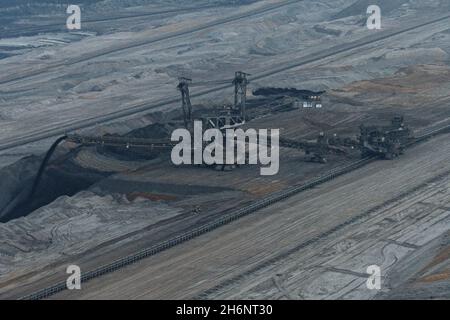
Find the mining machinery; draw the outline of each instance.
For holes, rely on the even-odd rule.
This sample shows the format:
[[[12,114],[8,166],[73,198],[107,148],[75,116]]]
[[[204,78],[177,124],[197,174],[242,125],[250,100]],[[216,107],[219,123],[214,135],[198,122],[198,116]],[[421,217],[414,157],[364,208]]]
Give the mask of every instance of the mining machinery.
[[[281,147],[297,149],[305,152],[307,161],[322,163],[326,163],[328,155],[332,154],[343,155],[348,154],[350,149],[360,149],[362,157],[373,155],[381,156],[387,159],[392,159],[402,154],[406,145],[412,138],[411,131],[406,127],[402,116],[395,116],[388,125],[380,126],[361,125],[358,139],[342,139],[336,135],[329,136],[321,132],[315,140],[294,139],[280,138],[279,142]],[[239,71],[235,75],[234,79],[202,82],[194,82],[189,78],[180,76],[177,88],[181,93],[181,105],[183,113],[184,126],[189,130],[193,129],[194,118],[190,96],[190,86],[204,86],[224,84],[234,84],[234,105],[217,110],[215,115],[202,115],[198,120],[202,121],[204,130],[213,128],[223,130],[239,127],[246,123],[246,96],[249,74]],[[167,138],[159,139],[145,138],[145,139],[109,136],[92,137],[77,135],[68,135],[65,139],[83,145],[96,145],[128,149],[146,153],[161,150],[168,150],[175,145]]]
[[[307,156],[307,161],[322,163],[327,163],[327,155],[334,154],[343,155],[347,154],[353,149],[358,149],[361,153],[362,158],[369,156],[377,156],[391,160],[403,154],[404,150],[408,143],[414,139],[412,132],[404,123],[404,118],[401,116],[395,116],[388,125],[376,125],[368,126],[364,124],[360,126],[360,132],[358,139],[346,138],[341,138],[336,135],[328,136],[321,132],[319,136],[315,141],[307,140],[297,140],[280,138],[280,146],[288,148],[298,149],[304,151]]]
[[[185,77],[180,77],[177,88],[181,94],[181,103],[183,114],[184,125],[188,130],[192,129],[194,120],[189,87],[192,86],[202,86],[226,84],[234,84],[235,88],[235,103],[234,107],[226,107],[222,110],[218,110],[218,115],[214,116],[203,116],[200,120],[207,124],[203,129],[217,128],[222,130],[235,127],[242,126],[245,122],[246,87],[249,82],[247,77],[249,74],[240,71],[235,73],[234,79],[193,83],[192,79]],[[170,141],[170,137],[158,139],[152,138],[141,138],[121,137],[109,135],[99,136],[90,136],[75,134],[64,135],[64,140],[81,145],[90,146],[100,146],[116,148],[134,151],[150,152],[160,150],[170,150],[176,143]]]
[[[284,138],[280,138],[280,146],[282,147],[296,149],[304,151],[306,155],[306,159],[308,162],[327,163],[327,156],[331,154],[346,155],[347,151],[344,145],[337,143],[337,136],[329,137],[324,134],[325,133],[320,133],[318,137],[315,141],[305,140],[296,140]]]
[[[115,136],[103,135],[105,136],[88,136],[76,134],[70,134],[66,136],[66,140],[78,144],[88,146],[99,146],[118,147],[127,149],[138,148],[145,148],[153,150],[154,149],[169,149],[173,147],[176,143],[172,142],[168,139],[140,138],[121,137]]]
[[[203,129],[206,130],[212,128],[223,130],[242,126],[245,122],[246,113],[245,109],[246,103],[246,88],[249,83],[248,78],[249,74],[240,71],[235,73],[235,78],[226,80],[199,82],[193,82],[191,78],[184,77],[180,77],[177,88],[181,94],[181,104],[183,116],[184,127],[192,132],[194,120],[193,111],[191,102],[190,91],[190,86],[206,86],[226,84],[233,84],[235,89],[234,106],[226,106],[222,109],[216,110],[216,115],[203,115],[200,119],[203,123]],[[143,138],[121,137],[109,135],[97,136],[90,136],[75,134],[69,134],[64,137],[64,140],[81,145],[106,147],[118,150],[125,150],[137,156],[149,157],[160,152],[166,152],[172,148],[177,143],[171,142],[169,136],[160,139],[150,138]],[[222,171],[229,168],[226,166],[221,166]]]
[[[383,158],[391,160],[400,155],[403,154],[405,146],[413,138],[411,130],[405,126],[403,116],[395,116],[389,125],[381,126],[369,126],[363,125],[360,127],[359,146],[363,158],[369,155],[375,155],[382,156]]]

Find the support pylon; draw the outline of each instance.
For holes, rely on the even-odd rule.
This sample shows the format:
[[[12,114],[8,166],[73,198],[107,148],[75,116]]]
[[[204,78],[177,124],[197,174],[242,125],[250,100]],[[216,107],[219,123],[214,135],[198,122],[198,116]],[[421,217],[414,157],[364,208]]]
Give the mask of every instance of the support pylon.
[[[182,107],[185,127],[188,129],[191,127],[192,121],[192,107],[190,99],[189,85],[192,81],[192,79],[187,78],[183,77],[179,77],[179,85],[176,87],[180,90],[181,94],[182,102]]]
[[[246,98],[247,86],[249,83],[249,81],[247,77],[249,74],[239,71],[235,73],[235,77],[233,81],[233,83],[235,86],[234,108],[240,111],[240,113],[241,117],[242,117],[244,121],[246,117]]]

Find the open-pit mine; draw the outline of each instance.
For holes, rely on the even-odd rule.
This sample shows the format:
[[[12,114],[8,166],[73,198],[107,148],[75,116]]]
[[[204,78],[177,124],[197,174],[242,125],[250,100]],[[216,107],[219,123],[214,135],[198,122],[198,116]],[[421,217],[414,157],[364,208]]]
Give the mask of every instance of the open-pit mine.
[[[79,1],[81,25],[69,30],[67,4],[57,0],[11,0],[0,3],[0,299],[253,299],[262,300],[345,299],[450,299],[450,2],[446,0],[253,0],[231,1],[113,0]],[[67,283],[69,266],[79,267],[81,288],[70,288]],[[373,5],[381,9],[381,28],[369,28],[373,14],[366,9]]]

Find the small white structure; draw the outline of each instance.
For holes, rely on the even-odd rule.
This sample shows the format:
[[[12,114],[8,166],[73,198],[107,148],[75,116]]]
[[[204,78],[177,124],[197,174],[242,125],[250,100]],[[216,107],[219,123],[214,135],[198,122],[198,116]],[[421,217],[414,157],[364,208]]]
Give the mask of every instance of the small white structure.
[[[303,108],[322,108],[321,97],[320,95],[312,95],[310,96],[304,97],[303,106]]]
[[[303,108],[312,108],[313,106],[311,102],[309,101],[304,101],[303,104]]]

